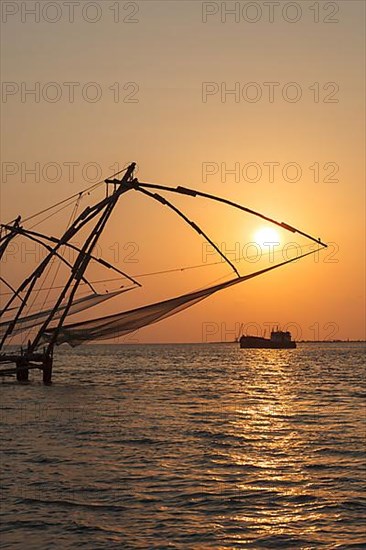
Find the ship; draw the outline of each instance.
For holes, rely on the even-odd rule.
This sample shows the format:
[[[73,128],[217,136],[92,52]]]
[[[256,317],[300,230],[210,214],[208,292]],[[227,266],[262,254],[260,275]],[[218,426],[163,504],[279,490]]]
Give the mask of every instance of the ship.
[[[0,377],[14,376],[18,382],[28,383],[29,372],[35,369],[42,372],[44,385],[51,384],[54,358],[56,347],[64,343],[74,346],[90,342],[106,341],[133,333],[142,328],[161,321],[190,307],[220,291],[269,272],[316,253],[327,246],[324,242],[297,228],[227,199],[194,189],[180,186],[174,187],[154,183],[140,182],[135,175],[136,163],[131,163],[125,168],[105,179],[25,218],[20,215],[8,222],[0,224],[0,261],[6,263],[6,251],[13,242],[19,239],[37,244],[44,252],[33,270],[27,263],[29,270],[24,278],[16,283],[2,272],[0,278]],[[227,281],[214,284],[157,302],[149,303],[133,309],[120,308],[126,291],[136,292],[143,286],[140,277],[167,273],[163,271],[136,276],[123,271],[96,253],[98,242],[113,211],[126,195],[131,193],[142,195],[172,211],[186,223],[202,239],[210,244],[230,270]],[[188,218],[167,196],[183,195],[187,198],[214,201],[258,218],[293,234],[297,233],[311,242],[312,249],[297,256],[256,271],[241,274],[233,263],[198,224]],[[74,322],[69,318],[103,303],[107,300],[118,302],[116,313]],[[53,235],[48,227],[41,231],[39,227],[52,217],[67,208],[71,209],[71,217],[65,216],[66,228],[59,234]],[[294,347],[288,338],[279,338],[276,332],[270,340],[243,337],[243,345],[252,341],[252,347]],[[88,268],[92,263],[113,273],[114,277],[100,281],[91,280]],[[95,285],[108,280],[118,288],[101,292]],[[65,276],[61,285],[55,283],[60,265]],[[92,194],[97,189],[104,191],[103,198],[93,201]],[[80,211],[81,201],[90,196],[91,203]],[[198,266],[180,267],[169,271],[181,272]]]
[[[243,335],[239,338],[240,348],[245,349],[292,349],[296,348],[296,342],[292,340],[291,332],[287,331],[273,330],[272,329],[270,338],[261,337],[257,336]]]

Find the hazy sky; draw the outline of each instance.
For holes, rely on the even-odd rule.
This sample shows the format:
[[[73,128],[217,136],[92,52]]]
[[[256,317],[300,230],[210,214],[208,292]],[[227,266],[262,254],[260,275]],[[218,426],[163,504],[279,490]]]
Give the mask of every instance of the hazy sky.
[[[272,324],[292,324],[293,335],[304,338],[364,338],[364,272],[365,156],[364,121],[365,3],[361,1],[315,2],[233,2],[165,1],[118,2],[106,0],[101,2],[2,2],[2,160],[1,219],[7,221],[20,214],[25,217],[109,175],[117,167],[136,160],[139,180],[191,187],[218,194],[296,226],[333,244],[317,258],[309,258],[219,294],[174,318],[147,329],[130,338],[142,342],[222,340],[232,338],[241,323],[265,330]],[[217,261],[219,256],[206,256],[201,241],[172,214],[143,197],[134,196],[123,198],[101,242],[103,256],[131,274]],[[201,224],[221,247],[241,253],[266,223],[194,199],[175,200],[193,220]],[[198,288],[231,272],[221,265],[153,279],[139,297],[138,291],[103,307],[108,313]],[[34,256],[19,248],[3,267],[7,277],[19,281],[34,263]],[[264,263],[245,260],[237,264],[242,274],[253,271]],[[65,213],[47,226],[56,234],[64,228]],[[281,246],[292,240],[303,246],[306,242],[286,233],[280,233]]]

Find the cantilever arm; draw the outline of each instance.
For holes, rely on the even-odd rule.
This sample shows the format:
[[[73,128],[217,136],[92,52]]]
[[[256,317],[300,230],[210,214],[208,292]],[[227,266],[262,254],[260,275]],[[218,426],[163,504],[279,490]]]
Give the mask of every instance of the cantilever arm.
[[[170,208],[195,230],[198,234],[203,236],[213,247],[224,260],[232,269],[239,278],[240,276],[239,272],[233,264],[222,252],[208,236],[197,224],[187,218],[182,212],[166,199],[162,196],[157,193],[152,193],[144,189],[140,188],[138,182],[133,188],[139,191],[164,205],[168,206]]]
[[[297,233],[326,248],[328,245],[320,240],[284,222],[279,222],[254,210],[248,208],[229,200],[196,190],[179,186],[175,188],[158,184],[144,183],[138,182],[138,186],[144,188],[156,189],[190,196],[194,197],[198,196],[223,203],[238,209],[256,216],[293,233]]]
[[[8,283],[3,277],[0,277],[0,279],[14,294],[15,296],[16,294],[21,301],[22,302],[24,302],[23,298],[20,295],[17,291],[17,290],[13,288],[13,286]]]
[[[52,248],[48,245],[35,236],[34,237],[35,232],[25,230],[21,227],[12,228],[14,232],[22,235],[39,244],[45,248],[50,252],[52,251]],[[57,252],[54,252],[55,256],[57,257],[71,269],[73,268],[72,264],[69,262],[61,255]],[[96,293],[95,289],[92,286],[88,280],[84,277],[81,279],[88,285],[92,292]],[[47,239],[48,238],[40,234],[40,236]],[[4,227],[9,228],[5,225]]]
[[[113,270],[119,274],[123,276],[138,286],[143,286],[131,276],[124,272],[120,270],[116,267],[108,262],[91,254],[87,255],[93,260],[108,268]],[[58,243],[59,239],[55,237],[45,235],[42,233],[22,228],[21,228],[21,233],[25,235],[30,237],[32,235],[35,237],[39,237],[54,243]],[[62,244],[80,253],[80,248],[73,244],[68,242]],[[2,224],[2,227],[8,228],[7,225]],[[20,233],[20,231],[17,232]]]

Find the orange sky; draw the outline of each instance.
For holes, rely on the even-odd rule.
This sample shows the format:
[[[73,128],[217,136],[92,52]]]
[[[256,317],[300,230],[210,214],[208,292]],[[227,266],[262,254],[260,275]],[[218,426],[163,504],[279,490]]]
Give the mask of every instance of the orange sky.
[[[313,2],[301,2],[301,18],[294,24],[284,19],[297,16],[293,11],[283,13],[284,1],[270,24],[265,5],[259,1],[262,17],[254,24],[244,19],[256,17],[253,11],[225,17],[221,3],[147,1],[135,3],[98,1],[99,11],[83,13],[75,8],[74,23],[63,7],[60,13],[39,13],[39,22],[25,12],[3,13],[2,62],[3,83],[1,218],[6,222],[21,213],[25,217],[91,184],[95,173],[107,177],[118,166],[137,161],[139,179],[174,186],[183,185],[226,197],[304,230],[334,245],[316,260],[311,257],[226,291],[169,320],[146,329],[123,341],[156,342],[209,341],[231,339],[241,324],[268,330],[269,325],[293,323],[291,330],[298,338],[364,338],[364,213],[365,203],[364,74],[364,2],[352,1],[334,2],[340,11],[333,16],[323,1],[319,3],[319,22],[314,22]],[[131,195],[121,201],[100,243],[105,258],[132,274],[203,263],[202,241],[173,214],[143,197]],[[200,200],[170,197],[221,246],[241,251],[264,224],[259,220]],[[147,288],[102,306],[107,313],[195,289],[231,272],[221,264],[170,276],[142,280]],[[4,271],[9,280],[20,281],[34,263],[34,257],[19,248],[15,256],[7,259]],[[47,228],[55,234],[64,229],[65,217],[59,215]],[[237,265],[243,275],[263,265],[244,260]],[[306,242],[282,231],[280,244],[295,240],[302,246]],[[118,4],[120,23],[111,7]],[[70,162],[74,164],[74,178],[70,178]],[[69,96],[73,81],[74,101]],[[102,96],[94,103],[94,92]],[[213,254],[206,261],[219,260]],[[60,21],[47,21],[60,15]],[[255,103],[253,93],[261,95]]]

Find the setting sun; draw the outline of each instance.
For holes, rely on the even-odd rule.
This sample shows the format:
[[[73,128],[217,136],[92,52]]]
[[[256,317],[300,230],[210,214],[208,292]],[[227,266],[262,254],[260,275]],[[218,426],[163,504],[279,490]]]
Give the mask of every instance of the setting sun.
[[[258,244],[261,248],[267,244],[280,244],[280,240],[279,233],[274,228],[266,226],[268,227],[262,227],[254,233],[254,242]]]

